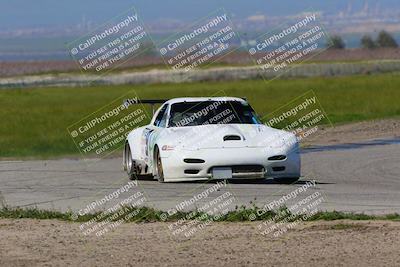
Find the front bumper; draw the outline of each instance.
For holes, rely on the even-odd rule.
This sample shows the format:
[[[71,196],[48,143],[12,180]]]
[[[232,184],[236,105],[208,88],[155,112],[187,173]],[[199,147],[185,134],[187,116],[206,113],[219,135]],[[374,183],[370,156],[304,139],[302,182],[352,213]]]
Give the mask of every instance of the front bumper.
[[[212,175],[212,169],[216,167],[233,167],[232,178],[243,179],[261,179],[271,177],[275,178],[294,177],[300,177],[300,156],[297,150],[292,150],[287,153],[283,151],[276,151],[255,147],[246,147],[244,148],[213,148],[193,150],[187,150],[173,151],[169,152],[167,156],[162,156],[162,162],[165,181],[179,181],[202,180],[214,179]],[[268,160],[269,157],[283,154],[287,157],[283,160]],[[188,163],[183,161],[186,159],[201,159],[205,161],[201,163]]]

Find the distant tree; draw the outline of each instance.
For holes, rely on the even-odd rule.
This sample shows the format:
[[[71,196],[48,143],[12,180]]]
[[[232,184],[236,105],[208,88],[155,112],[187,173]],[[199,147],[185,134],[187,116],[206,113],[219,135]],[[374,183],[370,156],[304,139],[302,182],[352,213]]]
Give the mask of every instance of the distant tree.
[[[364,48],[368,49],[372,49],[377,47],[377,45],[373,39],[368,35],[364,35],[361,39],[361,46]]]
[[[393,37],[392,35],[385,31],[381,31],[378,36],[377,41],[376,41],[379,47],[394,47],[392,48],[398,47],[398,45],[396,41]]]
[[[343,40],[340,36],[336,35],[335,35],[331,37],[331,43],[326,44],[329,46],[331,46],[331,48],[338,49],[343,49],[345,48],[345,44]]]

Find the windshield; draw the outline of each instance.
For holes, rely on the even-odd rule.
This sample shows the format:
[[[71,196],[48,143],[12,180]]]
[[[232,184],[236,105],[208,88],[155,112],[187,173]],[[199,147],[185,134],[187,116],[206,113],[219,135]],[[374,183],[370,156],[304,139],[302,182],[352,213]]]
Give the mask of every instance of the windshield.
[[[237,101],[204,101],[200,102],[185,102],[172,104],[171,107],[169,123],[169,127],[177,127],[192,126],[212,124],[259,124],[261,123],[253,109],[248,104]]]

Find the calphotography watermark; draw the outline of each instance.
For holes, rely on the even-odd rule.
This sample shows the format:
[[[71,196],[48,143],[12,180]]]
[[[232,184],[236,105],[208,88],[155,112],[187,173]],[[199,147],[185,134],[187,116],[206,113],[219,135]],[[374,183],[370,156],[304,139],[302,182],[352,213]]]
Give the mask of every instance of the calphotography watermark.
[[[168,230],[174,240],[180,241],[188,239],[204,230],[214,222],[222,219],[220,218],[235,208],[236,199],[232,192],[227,189],[227,180],[219,181],[214,184],[206,184],[207,188],[206,189],[196,190],[190,194],[191,196],[179,202],[174,206],[170,208],[166,212],[161,215],[161,219],[165,221],[166,220],[181,212],[186,212],[183,218],[181,218],[168,224]]]
[[[227,13],[222,9],[215,12],[195,23],[184,31],[171,37],[157,45],[160,53],[168,66],[175,70],[181,70],[186,72],[204,65],[207,65],[223,57],[229,52],[233,51],[234,47],[240,43],[238,34],[234,30]]]
[[[202,106],[194,111],[192,111],[189,109],[185,111],[186,114],[180,119],[177,121],[172,120],[171,122],[173,126],[177,127],[181,127],[195,125],[206,125],[214,122],[221,116],[224,114],[219,113],[212,117],[208,115],[212,112],[217,114],[218,107],[227,102],[223,100],[221,101],[211,101],[208,103],[204,101],[205,105],[201,105],[204,103],[195,103],[195,108],[198,104]],[[210,117],[205,118],[206,116]]]
[[[322,193],[316,189],[316,180],[310,180],[301,186],[280,197],[266,203],[261,209],[257,210],[256,214],[250,214],[250,220],[254,220],[258,217],[260,217],[269,212],[273,212],[274,215],[270,218],[259,223],[258,222],[257,228],[262,236],[269,236],[277,238],[286,233],[291,229],[297,227],[300,223],[308,220],[318,212],[321,204],[326,200]]]
[[[91,71],[95,73],[104,73],[114,68],[129,59],[139,55],[143,52],[154,47],[152,42],[139,18],[138,14],[133,7],[123,14],[113,19],[89,34],[69,44],[68,46],[70,53],[81,69],[83,71]]]
[[[277,77],[282,74],[290,68],[308,59],[325,50],[330,46],[331,42],[330,38],[322,26],[318,12],[304,12],[291,21],[289,21],[272,31],[258,37],[252,45],[248,47],[248,52],[259,68],[264,78],[269,80]]]
[[[274,111],[262,117],[262,120],[265,125],[270,127],[284,130],[286,132],[278,132],[270,136],[269,140],[261,140],[265,143],[267,142],[271,143],[271,138],[273,139],[272,143],[278,146],[284,146],[288,147],[293,146],[293,150],[300,148],[292,145],[298,142],[305,141],[306,139],[311,137],[324,127],[331,127],[332,124],[313,90],[311,90],[290,101],[286,104]],[[296,138],[292,138],[286,134],[289,132],[293,134],[297,137]]]
[[[97,157],[104,157],[122,146],[128,134],[133,130],[141,126],[145,125],[150,121],[150,117],[134,91],[131,92],[113,101],[109,104],[103,107],[70,126],[67,129],[77,147],[83,156],[95,155]]]
[[[96,211],[96,209],[100,208],[101,207],[108,202],[114,199],[118,199],[122,193],[127,192],[131,189],[138,186],[138,182],[136,181],[130,181],[132,182],[128,182],[128,184],[109,194],[98,200],[96,200],[92,202],[82,209],[79,210],[78,213],[79,216],[83,216]]]
[[[212,148],[221,152],[230,153],[225,149],[235,144],[227,142],[227,137],[233,131],[237,132],[241,129],[236,125],[242,122],[239,113],[243,111],[243,100],[225,97],[218,97],[218,98],[190,103],[185,103],[173,104],[171,107],[171,114],[169,127],[177,127],[182,128],[182,131],[177,131],[173,140],[171,140],[171,146],[175,152],[169,155],[169,161],[176,161],[181,162],[186,158],[195,158],[200,156],[199,149]],[[208,177],[213,174],[208,172],[204,167],[197,174],[197,176]],[[234,138],[238,138],[237,134]],[[232,129],[237,127],[237,130]],[[232,126],[234,124],[237,126]]]
[[[123,223],[129,221],[140,213],[142,208],[147,200],[143,192],[139,190],[137,181],[130,181],[125,185],[110,193],[105,195],[101,198],[93,201],[73,214],[72,218],[77,221],[79,218],[87,215],[94,214],[95,216],[88,221],[81,224],[79,228],[84,236],[93,235],[99,237],[115,229]]]

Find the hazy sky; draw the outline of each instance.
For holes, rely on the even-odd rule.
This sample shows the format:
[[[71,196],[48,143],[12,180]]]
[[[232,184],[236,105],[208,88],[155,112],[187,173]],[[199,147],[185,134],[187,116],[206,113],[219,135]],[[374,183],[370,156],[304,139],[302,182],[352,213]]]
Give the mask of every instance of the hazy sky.
[[[334,12],[345,9],[350,2],[353,3],[353,7],[359,9],[364,5],[365,0],[263,0],[144,0],[33,0],[0,0],[0,30],[7,30],[19,28],[53,25],[56,26],[75,25],[81,21],[83,17],[93,22],[98,23],[106,21],[122,12],[129,7],[135,6],[139,14],[143,19],[145,23],[154,20],[168,18],[177,19],[185,21],[192,21],[203,16],[216,9],[223,7],[229,12],[236,16],[247,17],[254,14],[277,15],[284,15],[297,13],[310,8],[330,12]],[[375,1],[369,0],[369,5],[374,6],[378,3],[383,7],[388,8],[395,6],[400,7],[400,0],[381,0]]]

